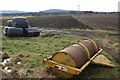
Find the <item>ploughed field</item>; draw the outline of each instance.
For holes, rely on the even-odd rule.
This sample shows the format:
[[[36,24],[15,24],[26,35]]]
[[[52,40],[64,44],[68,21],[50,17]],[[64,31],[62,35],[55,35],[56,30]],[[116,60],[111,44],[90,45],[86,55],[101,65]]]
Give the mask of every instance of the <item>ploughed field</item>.
[[[55,15],[50,15],[52,16],[41,16],[29,17],[27,18],[29,22],[29,25],[33,27],[37,27],[48,28],[61,28],[59,29],[66,28],[86,28],[90,27],[88,26],[84,24],[83,24],[76,19],[71,16],[63,15],[57,15],[59,16]],[[6,21],[9,19],[3,19],[3,25],[6,25]]]
[[[88,14],[73,14],[69,15],[71,14],[67,15],[54,15],[38,16],[28,16],[28,17],[26,16],[29,22],[30,26],[38,27],[47,28],[61,28],[59,29],[66,28],[80,28],[84,29],[87,28],[97,29],[112,30],[117,30],[118,28],[118,15],[117,13],[111,14],[90,14],[86,13]],[[12,18],[13,16],[12,17],[8,16],[9,17],[3,16],[2,23],[3,25],[7,25],[6,22],[7,20]]]
[[[77,19],[83,23],[90,26],[91,27],[96,28],[94,29],[99,29],[112,30],[117,30],[118,28],[118,14],[116,13],[112,14],[86,14],[74,15],[76,19]]]
[[[75,19],[71,16],[43,16],[41,17],[42,16],[33,18],[32,17],[27,19],[30,21],[30,25],[33,26],[43,27],[44,29],[44,27],[47,28],[74,28],[72,27],[77,28],[86,28],[89,26],[86,26],[78,21],[78,20]]]

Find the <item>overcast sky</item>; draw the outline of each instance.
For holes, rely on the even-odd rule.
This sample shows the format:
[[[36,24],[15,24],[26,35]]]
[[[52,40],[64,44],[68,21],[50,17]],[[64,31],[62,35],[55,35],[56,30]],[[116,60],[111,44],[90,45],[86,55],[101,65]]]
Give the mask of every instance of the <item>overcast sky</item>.
[[[71,10],[78,10],[78,5],[80,5],[80,11],[104,11],[109,12],[118,11],[118,3],[120,0],[0,0],[0,10],[12,10],[27,11],[33,11],[33,12],[46,10],[51,9],[56,9]]]

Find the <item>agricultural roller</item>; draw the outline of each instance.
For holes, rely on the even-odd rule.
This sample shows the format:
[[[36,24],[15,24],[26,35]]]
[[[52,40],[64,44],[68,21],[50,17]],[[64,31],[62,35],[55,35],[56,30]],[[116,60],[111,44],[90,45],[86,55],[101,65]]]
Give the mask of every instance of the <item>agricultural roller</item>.
[[[75,42],[72,42],[65,45],[62,49],[63,50],[61,50],[53,55],[53,56],[43,60],[43,63],[47,65],[48,66],[50,66],[52,71],[55,75],[56,77],[61,78],[71,78],[75,75],[79,75],[90,63],[97,64],[103,66],[115,67],[116,66],[103,55],[99,53],[104,49],[99,48],[99,47],[96,42],[90,39],[82,39]]]
[[[3,32],[5,36],[10,37],[38,37],[40,33],[40,32],[37,28],[33,28],[29,26],[28,21],[25,17],[15,17],[11,20],[8,20],[7,23],[8,26],[4,28],[4,31]]]

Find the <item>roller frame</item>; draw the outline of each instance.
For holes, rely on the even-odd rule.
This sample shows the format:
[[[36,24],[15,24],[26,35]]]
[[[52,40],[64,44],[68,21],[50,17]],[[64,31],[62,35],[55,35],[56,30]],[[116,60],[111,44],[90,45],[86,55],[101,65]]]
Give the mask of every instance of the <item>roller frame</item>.
[[[99,51],[86,62],[80,69],[72,67],[67,65],[61,64],[57,62],[51,60],[51,57],[48,58],[43,60],[43,63],[53,68],[57,68],[55,69],[68,73],[75,75],[79,75],[92,61],[103,49],[99,49]]]

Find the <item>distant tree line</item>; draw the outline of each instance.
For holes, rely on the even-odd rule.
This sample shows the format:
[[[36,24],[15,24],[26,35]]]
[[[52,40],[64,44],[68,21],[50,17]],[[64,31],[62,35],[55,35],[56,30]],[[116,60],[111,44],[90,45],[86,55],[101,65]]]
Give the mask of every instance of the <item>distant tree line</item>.
[[[91,13],[100,14],[109,14],[120,13],[120,12],[101,12],[87,11],[72,11],[68,12],[62,12],[48,13],[40,12],[36,12],[22,13],[3,13],[2,16],[37,16],[50,15],[54,15],[67,14],[87,14]]]

